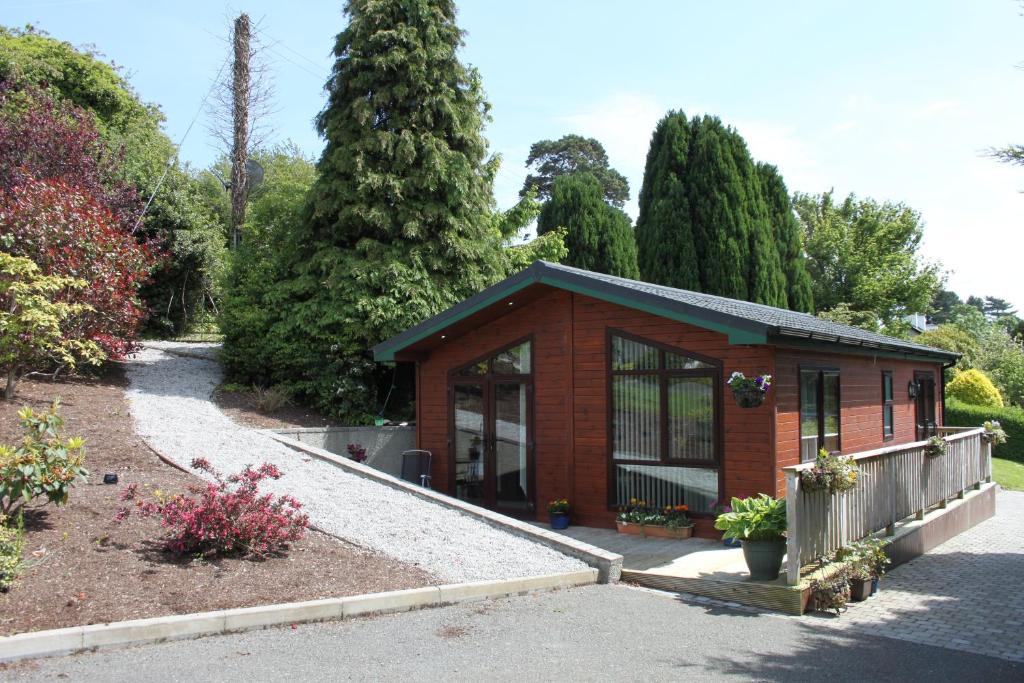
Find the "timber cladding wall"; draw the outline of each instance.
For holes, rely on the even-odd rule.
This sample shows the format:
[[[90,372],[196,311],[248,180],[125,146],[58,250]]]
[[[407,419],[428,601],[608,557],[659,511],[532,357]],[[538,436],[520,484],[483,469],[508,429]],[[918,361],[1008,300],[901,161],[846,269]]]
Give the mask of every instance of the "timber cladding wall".
[[[936,385],[936,413],[941,424],[941,364],[842,354],[831,354],[779,348],[776,354],[775,390],[777,415],[776,455],[779,468],[800,463],[799,408],[799,370],[801,366],[839,369],[840,401],[840,440],[843,454],[851,454],[891,445],[913,442],[916,438],[914,400],[909,398],[907,386],[914,378],[915,371],[933,373]],[[883,439],[882,388],[882,371],[891,371],[893,379],[894,437],[888,441]],[[785,478],[780,468],[777,472],[776,488],[778,496],[785,494]]]
[[[434,454],[432,471],[434,488],[450,494],[450,472],[449,429],[451,408],[447,390],[448,372],[526,336],[532,334],[534,373],[534,453],[538,516],[546,520],[546,503],[554,497],[571,497],[571,379],[570,344],[571,294],[561,290],[553,290],[538,299],[497,319],[450,340],[432,352],[427,360],[420,362],[417,374],[417,447],[429,450]]]
[[[575,484],[574,496],[575,515],[581,524],[611,526],[614,522],[614,512],[608,509],[609,447],[608,440],[608,366],[606,330],[610,328],[720,360],[723,379],[736,369],[748,375],[774,373],[771,347],[729,346],[726,335],[580,295],[573,295],[574,400]],[[724,423],[724,487],[726,496],[744,496],[770,490],[773,483],[773,409],[770,398],[758,409],[742,409],[736,405],[729,392],[720,386]],[[698,532],[710,533],[710,522],[698,524]]]

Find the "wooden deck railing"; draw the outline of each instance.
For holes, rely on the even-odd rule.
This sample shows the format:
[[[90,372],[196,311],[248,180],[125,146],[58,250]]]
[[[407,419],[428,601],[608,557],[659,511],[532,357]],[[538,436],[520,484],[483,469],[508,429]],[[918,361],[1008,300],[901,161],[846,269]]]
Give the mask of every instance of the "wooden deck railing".
[[[991,447],[982,437],[984,429],[940,427],[939,432],[947,442],[947,451],[943,456],[929,457],[924,454],[925,441],[888,447],[853,455],[862,475],[854,489],[834,495],[826,491],[803,492],[800,485],[800,471],[814,466],[811,462],[783,468],[787,482],[787,515],[788,521],[787,580],[791,585],[799,582],[801,567],[847,544],[884,530],[887,535],[893,535],[897,523],[912,516],[922,520],[927,510],[934,506],[945,507],[950,499],[963,497],[966,490],[980,487],[983,482],[991,481]]]

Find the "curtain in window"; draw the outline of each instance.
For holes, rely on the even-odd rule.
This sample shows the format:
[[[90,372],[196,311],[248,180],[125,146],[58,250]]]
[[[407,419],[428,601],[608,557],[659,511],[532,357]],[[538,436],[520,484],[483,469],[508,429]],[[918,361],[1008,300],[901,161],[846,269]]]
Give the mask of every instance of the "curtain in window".
[[[716,456],[714,445],[714,389],[711,377],[668,377],[668,417],[669,459],[692,459],[715,462]]]
[[[620,460],[652,460],[656,461],[660,459],[660,406],[658,375],[625,375],[613,377],[613,425],[614,441],[613,458]]]

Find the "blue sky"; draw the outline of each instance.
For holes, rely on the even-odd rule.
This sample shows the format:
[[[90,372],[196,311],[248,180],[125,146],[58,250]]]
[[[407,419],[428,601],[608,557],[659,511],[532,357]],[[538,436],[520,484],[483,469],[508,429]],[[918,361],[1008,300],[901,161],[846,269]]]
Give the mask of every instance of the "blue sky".
[[[1024,169],[1003,166],[981,156],[987,147],[1024,140],[1024,48],[1022,7],[1011,0],[828,3],[698,2],[639,0],[626,4],[601,0],[462,0],[458,22],[467,33],[463,58],[480,69],[494,116],[486,135],[504,160],[495,190],[499,206],[513,203],[526,172],[522,166],[531,142],[574,132],[596,137],[607,147],[612,164],[629,178],[634,199],[626,208],[633,216],[650,134],[657,120],[669,109],[714,114],[740,129],[756,158],[779,165],[791,190],[818,192],[828,190],[904,202],[920,211],[926,223],[924,253],[950,271],[949,286],[959,293],[1004,296],[1024,310],[1024,280],[1019,275]],[[176,140],[184,133],[225,56],[224,38],[230,18],[244,10],[260,23],[276,85],[274,140],[291,139],[313,156],[321,149],[311,121],[322,106],[334,35],[343,27],[342,2],[313,0],[285,2],[129,2],[113,0],[0,0],[4,25],[33,24],[72,44],[91,44],[124,68],[143,99],[160,104],[167,117],[166,131]],[[182,147],[182,158],[200,167],[217,154],[201,118]]]

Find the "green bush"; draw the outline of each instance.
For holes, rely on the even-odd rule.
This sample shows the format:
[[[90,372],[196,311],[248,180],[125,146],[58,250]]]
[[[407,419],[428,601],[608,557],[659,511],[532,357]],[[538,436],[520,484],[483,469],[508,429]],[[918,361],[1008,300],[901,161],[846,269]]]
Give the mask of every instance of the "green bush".
[[[15,527],[7,525],[7,519],[4,515],[0,515],[0,592],[5,592],[9,589],[20,572],[23,565],[22,558],[24,547],[24,534],[21,524]]]
[[[946,387],[946,396],[971,405],[991,407],[1003,407],[1004,403],[1002,396],[989,377],[979,370],[971,369],[958,373]]]
[[[84,466],[84,441],[78,437],[64,439],[61,432],[64,422],[58,413],[59,401],[55,401],[46,413],[36,413],[29,407],[22,408],[18,413],[25,436],[17,447],[0,446],[0,514],[12,516],[38,497],[59,506],[66,504],[72,486],[87,477],[88,473]]]
[[[981,427],[986,420],[997,420],[1008,437],[1007,443],[993,446],[993,456],[1024,463],[1024,409],[1015,406],[993,407],[970,405],[957,400],[948,398],[946,403],[945,424],[952,426],[971,427]]]

